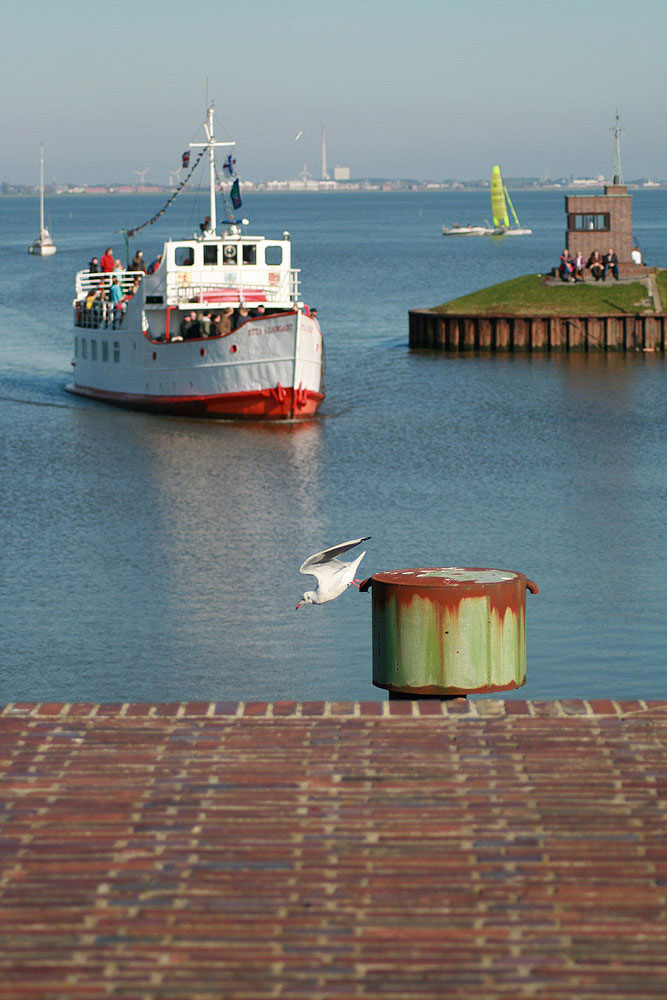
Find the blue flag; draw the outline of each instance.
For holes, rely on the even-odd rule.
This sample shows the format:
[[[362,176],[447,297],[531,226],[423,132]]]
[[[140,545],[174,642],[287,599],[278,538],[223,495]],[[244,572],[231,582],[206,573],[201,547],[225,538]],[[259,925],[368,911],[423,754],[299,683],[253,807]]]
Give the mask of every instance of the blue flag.
[[[230,192],[230,198],[234,209],[237,210],[241,207],[242,201],[240,193],[239,181],[237,178],[232,185]]]
[[[231,177],[233,175],[235,167],[235,159],[233,159],[232,154],[229,154],[227,158],[224,161],[222,166],[223,172],[227,175]]]

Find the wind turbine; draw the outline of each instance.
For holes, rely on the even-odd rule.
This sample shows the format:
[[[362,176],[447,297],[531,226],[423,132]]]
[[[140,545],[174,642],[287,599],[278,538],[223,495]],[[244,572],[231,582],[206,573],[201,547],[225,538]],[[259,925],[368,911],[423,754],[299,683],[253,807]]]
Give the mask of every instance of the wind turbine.
[[[142,187],[144,186],[144,182],[145,176],[148,172],[150,168],[147,168],[143,170],[135,170],[134,172],[141,178],[140,185],[137,185],[137,187],[141,186]]]

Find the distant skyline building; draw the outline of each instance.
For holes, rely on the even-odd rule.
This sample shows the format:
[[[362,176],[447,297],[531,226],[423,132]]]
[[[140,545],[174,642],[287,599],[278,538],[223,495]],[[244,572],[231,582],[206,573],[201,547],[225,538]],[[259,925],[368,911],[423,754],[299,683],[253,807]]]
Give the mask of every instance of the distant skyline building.
[[[336,181],[350,181],[350,167],[335,165],[333,171],[333,179]]]
[[[321,180],[329,180],[329,174],[327,168],[326,131],[323,125],[321,132]]]

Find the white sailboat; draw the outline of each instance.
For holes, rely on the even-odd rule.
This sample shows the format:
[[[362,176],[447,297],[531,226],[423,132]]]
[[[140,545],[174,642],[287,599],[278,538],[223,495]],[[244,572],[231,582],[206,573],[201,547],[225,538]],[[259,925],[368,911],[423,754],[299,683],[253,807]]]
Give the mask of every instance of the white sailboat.
[[[55,244],[45,224],[44,205],[44,146],[40,143],[40,227],[39,234],[28,248],[28,252],[35,255],[47,256],[55,254],[57,249]]]
[[[531,235],[533,230],[521,226],[507,189],[504,183],[499,166],[494,166],[492,171],[491,188],[491,195],[493,222],[494,228],[489,235]],[[511,212],[512,218],[511,224],[508,214],[508,205]]]
[[[462,225],[455,224],[441,227],[443,236],[489,236],[512,235],[527,235],[532,234],[532,230],[521,226],[509,194],[502,178],[499,165],[492,168],[491,191],[492,225]],[[511,224],[508,212],[508,205],[512,216]]]

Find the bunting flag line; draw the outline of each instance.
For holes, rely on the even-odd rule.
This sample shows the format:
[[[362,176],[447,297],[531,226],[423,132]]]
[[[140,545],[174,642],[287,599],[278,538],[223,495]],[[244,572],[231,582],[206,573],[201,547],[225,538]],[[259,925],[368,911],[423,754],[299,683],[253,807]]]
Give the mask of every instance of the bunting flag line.
[[[153,217],[142,224],[127,231],[127,236],[130,238],[147,226],[153,223],[162,216],[175,200],[194,172],[206,151],[206,147],[203,147],[188,174],[178,185],[173,195],[157,213]],[[183,158],[184,160],[186,155],[184,152]],[[189,162],[189,152],[188,155],[188,164]]]

